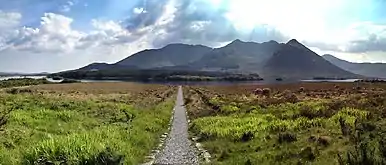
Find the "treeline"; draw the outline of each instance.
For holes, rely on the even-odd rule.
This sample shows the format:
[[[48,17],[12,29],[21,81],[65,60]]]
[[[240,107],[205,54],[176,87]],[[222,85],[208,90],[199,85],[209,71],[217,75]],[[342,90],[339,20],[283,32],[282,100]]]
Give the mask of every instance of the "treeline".
[[[89,71],[79,70],[69,71],[57,73],[49,75],[49,77],[60,77],[74,79],[83,79],[106,80],[113,80],[111,79],[120,80],[126,80],[149,81],[212,81],[216,80],[225,81],[243,81],[260,80],[264,80],[257,74],[243,74],[231,73],[217,72],[195,71],[182,71],[160,70],[128,70],[122,69],[118,70],[114,69],[112,70]]]

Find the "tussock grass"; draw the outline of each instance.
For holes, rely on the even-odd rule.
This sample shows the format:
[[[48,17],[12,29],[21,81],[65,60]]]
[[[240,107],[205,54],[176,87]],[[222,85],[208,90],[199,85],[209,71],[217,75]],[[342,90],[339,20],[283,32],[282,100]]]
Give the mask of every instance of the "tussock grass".
[[[353,84],[332,84],[316,83],[315,85],[309,84],[293,84],[287,85],[270,86],[270,97],[256,94],[256,86],[190,87],[185,89],[185,100],[189,100],[187,106],[190,116],[193,120],[190,129],[192,133],[200,137],[200,141],[213,156],[212,164],[350,164],[384,164],[386,160],[384,140],[386,129],[385,111],[386,103],[386,95],[385,86],[362,84],[360,88],[353,88]],[[266,87],[258,86],[259,90]],[[305,89],[299,90],[302,86]]]
[[[133,90],[125,89],[126,94],[120,94],[113,91],[106,94],[80,92],[41,90],[44,86],[38,88],[34,87],[31,93],[20,93],[14,94],[0,93],[0,106],[1,114],[7,118],[6,123],[0,128],[0,164],[138,164],[143,162],[146,155],[157,145],[159,136],[166,131],[174,104],[174,89],[166,86],[149,86],[153,95],[146,95],[146,90],[142,91],[135,89],[135,85],[131,84]],[[172,93],[163,95],[166,91],[170,91]],[[80,84],[72,84],[67,86],[76,86]],[[155,96],[158,92],[159,97]]]

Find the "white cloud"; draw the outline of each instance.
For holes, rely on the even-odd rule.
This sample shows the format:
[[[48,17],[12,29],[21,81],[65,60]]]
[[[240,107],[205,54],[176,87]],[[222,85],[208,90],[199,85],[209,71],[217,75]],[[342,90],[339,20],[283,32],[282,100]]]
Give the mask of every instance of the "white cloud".
[[[4,12],[0,10],[0,30],[3,30],[8,28],[12,28],[19,25],[20,21],[20,20],[22,17],[23,16],[19,13],[13,12]]]
[[[19,26],[22,16],[20,13],[12,12],[4,12],[0,10],[0,51],[7,48],[8,46],[7,42],[10,36],[15,34],[14,30],[13,29],[18,26]]]
[[[192,22],[190,27],[192,31],[202,31],[206,29],[204,28],[212,23],[209,21],[194,21],[196,22]]]
[[[36,52],[67,52],[72,50],[76,44],[76,43],[84,34],[81,32],[76,31],[71,28],[71,24],[73,21],[73,19],[64,16],[51,13],[46,13],[41,19],[40,25],[38,28],[24,27],[16,30],[16,34],[13,38],[10,43],[10,49],[29,51]]]
[[[67,1],[66,4],[63,5],[60,9],[60,11],[64,13],[67,12],[71,11],[71,9],[74,5],[78,3],[78,1],[76,0],[72,0],[74,1]]]
[[[26,59],[21,56],[30,57],[27,59],[31,60],[30,68],[42,68],[41,63],[46,63],[42,61],[52,61],[44,66],[49,71],[56,71],[79,67],[86,65],[92,62],[115,62],[124,58],[131,54],[150,47],[148,38],[135,36],[129,32],[118,23],[111,21],[92,20],[90,23],[95,29],[87,32],[77,30],[72,27],[73,19],[58,14],[50,13],[46,13],[41,19],[40,25],[36,28],[28,27],[20,27],[15,30],[11,29],[14,33],[6,33],[10,35],[5,38],[0,35],[0,50],[0,55],[4,59],[9,59],[9,61],[6,60],[0,61],[0,69],[5,69],[1,66],[8,66],[8,69],[12,69],[16,71],[21,71],[25,68],[15,64],[14,67],[4,64],[12,61],[22,63]],[[48,60],[38,59],[40,58],[45,58]],[[9,58],[13,56],[16,58]],[[37,59],[31,58],[36,57]]]
[[[147,11],[143,8],[134,8],[133,11],[134,14],[140,14],[147,13]]]

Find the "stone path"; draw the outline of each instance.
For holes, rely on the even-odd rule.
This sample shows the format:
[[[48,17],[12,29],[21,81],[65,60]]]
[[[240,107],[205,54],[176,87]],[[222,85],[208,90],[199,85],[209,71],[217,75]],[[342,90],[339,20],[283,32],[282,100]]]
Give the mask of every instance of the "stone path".
[[[156,165],[194,165],[199,164],[199,160],[197,154],[198,153],[192,142],[189,140],[188,131],[188,125],[186,113],[186,110],[184,106],[183,95],[181,86],[179,86],[177,98],[176,103],[174,110],[174,117],[172,125],[171,131],[166,141],[164,149],[158,154],[154,163]]]

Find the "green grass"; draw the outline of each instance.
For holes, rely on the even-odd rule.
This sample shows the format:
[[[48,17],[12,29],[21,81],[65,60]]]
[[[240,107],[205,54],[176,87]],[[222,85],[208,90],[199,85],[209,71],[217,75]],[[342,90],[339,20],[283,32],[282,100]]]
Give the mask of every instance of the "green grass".
[[[0,164],[7,164],[121,164],[138,164],[143,162],[146,155],[157,145],[159,136],[166,131],[170,119],[172,107],[174,106],[174,97],[167,97],[164,101],[160,102],[151,96],[146,98],[137,98],[142,96],[134,94],[129,96],[124,94],[104,95],[77,93],[59,93],[43,91],[32,91],[32,93],[22,93],[14,94],[0,93],[0,109],[3,115],[7,116],[7,120],[6,124],[1,126],[0,135]],[[126,104],[130,99],[136,101],[129,101],[132,103]],[[147,106],[140,106],[146,102]],[[7,115],[4,113],[9,111],[12,111]]]
[[[212,164],[318,164],[322,165],[327,164],[384,164],[386,160],[385,138],[386,122],[383,111],[386,104],[386,93],[352,94],[332,98],[318,98],[306,97],[304,92],[296,95],[303,98],[295,102],[289,101],[280,96],[263,97],[249,96],[245,94],[223,94],[212,91],[208,88],[202,89],[195,87],[195,90],[185,90],[186,95],[189,105],[187,106],[192,120],[190,131],[200,138],[199,142],[212,154]]]
[[[213,164],[237,164],[248,161],[255,164],[262,162],[266,164],[275,164],[279,162],[283,164],[289,164],[304,163],[311,161],[316,164],[328,164],[328,162],[336,162],[336,159],[329,154],[336,154],[340,152],[334,150],[347,141],[347,139],[339,139],[340,133],[339,118],[345,118],[351,125],[355,119],[359,120],[366,116],[367,112],[354,109],[347,109],[343,110],[329,118],[316,118],[310,119],[300,116],[293,119],[281,119],[273,115],[267,110],[263,113],[256,113],[225,116],[205,117],[194,120],[192,125],[191,130],[201,137],[204,145],[210,152],[215,154],[216,161]],[[296,137],[296,140],[283,144],[279,142],[280,137],[280,133],[287,133]],[[318,139],[322,136],[330,137],[334,142],[330,141],[327,145],[318,143]],[[309,153],[316,157],[318,154],[318,159],[308,158],[307,154],[302,154],[309,146],[311,149]],[[285,108],[282,104],[277,107],[269,107],[273,109],[280,108]],[[310,142],[310,137],[314,137],[315,142]],[[317,149],[322,147],[322,151]],[[294,105],[287,105],[290,107]]]

